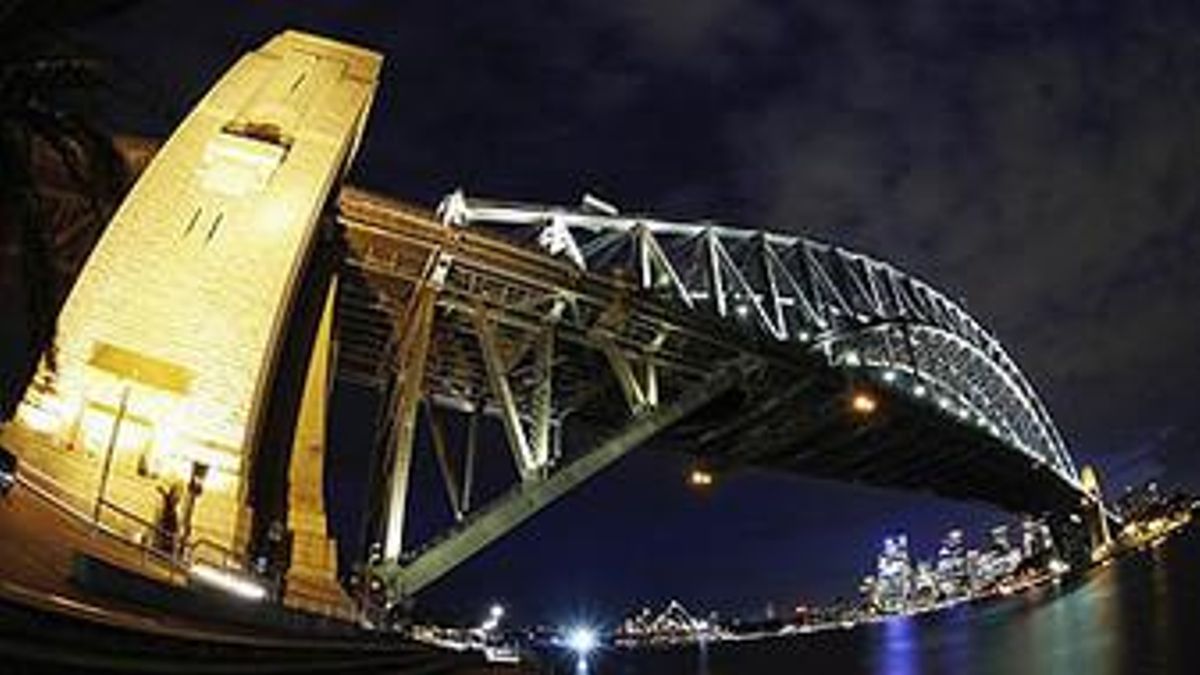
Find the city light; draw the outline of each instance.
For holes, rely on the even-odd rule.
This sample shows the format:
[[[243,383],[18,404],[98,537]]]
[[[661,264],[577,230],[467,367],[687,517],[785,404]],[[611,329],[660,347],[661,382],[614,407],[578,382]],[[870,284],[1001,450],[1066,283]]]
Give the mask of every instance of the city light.
[[[1048,525],[1043,521],[1026,517],[1015,532],[1005,523],[988,529],[983,546],[969,547],[961,529],[956,528],[949,530],[936,549],[936,556],[931,559],[917,559],[905,534],[885,537],[873,574],[865,576],[859,588],[866,611],[879,615],[912,614],[991,595],[1016,593],[1059,576],[1067,569],[1055,553],[1055,544]]]
[[[865,392],[858,392],[852,396],[850,403],[851,410],[856,413],[862,415],[868,415],[874,413],[878,407],[878,402],[874,397]]]
[[[581,658],[585,657],[598,647],[598,637],[595,629],[587,626],[577,626],[570,629],[567,635],[565,644],[572,651]]]
[[[714,477],[712,473],[706,470],[699,468],[694,468],[689,475],[689,482],[692,486],[699,487],[704,487],[711,486],[714,482]]]
[[[501,620],[505,614],[505,608],[498,604],[493,604],[489,609],[487,617],[480,626],[480,630],[486,632],[490,632],[497,629]]]

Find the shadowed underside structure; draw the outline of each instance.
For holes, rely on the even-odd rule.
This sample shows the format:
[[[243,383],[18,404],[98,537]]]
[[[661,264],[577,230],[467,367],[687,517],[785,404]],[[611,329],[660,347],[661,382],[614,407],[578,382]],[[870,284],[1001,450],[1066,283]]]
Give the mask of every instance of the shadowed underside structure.
[[[1086,493],[1053,422],[1025,376],[991,334],[947,296],[886,262],[805,238],[624,215],[589,197],[579,209],[446,197],[435,214],[363,192],[349,189],[341,194],[339,216],[346,247],[339,302],[339,375],[389,392],[380,427],[385,497],[377,506],[386,563],[377,567],[398,595],[414,593],[548,503],[633,448],[646,443],[692,454],[711,470],[757,467],[881,486],[918,489],[1029,513],[1077,511]],[[420,417],[426,420],[456,524],[445,535],[404,551],[404,508],[413,440]],[[518,476],[513,488],[481,508],[471,508],[479,415],[500,419]],[[459,415],[471,431],[460,453],[449,447],[446,421]]]

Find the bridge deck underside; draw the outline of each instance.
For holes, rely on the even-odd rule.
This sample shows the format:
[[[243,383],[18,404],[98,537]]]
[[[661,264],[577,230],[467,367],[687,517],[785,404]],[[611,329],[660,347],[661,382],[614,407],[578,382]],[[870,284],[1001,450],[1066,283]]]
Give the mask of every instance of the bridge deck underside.
[[[1080,496],[1046,466],[1005,447],[974,425],[965,424],[931,405],[921,405],[877,390],[870,393],[879,400],[879,408],[868,416],[858,416],[849,410],[849,396],[864,389],[837,371],[826,368],[798,385],[775,384],[769,391],[748,392],[747,402],[719,401],[715,409],[703,410],[662,442],[663,447],[689,452],[716,471],[753,468],[880,487],[927,491],[943,497],[986,502],[1010,511],[1037,513],[1077,508]]]

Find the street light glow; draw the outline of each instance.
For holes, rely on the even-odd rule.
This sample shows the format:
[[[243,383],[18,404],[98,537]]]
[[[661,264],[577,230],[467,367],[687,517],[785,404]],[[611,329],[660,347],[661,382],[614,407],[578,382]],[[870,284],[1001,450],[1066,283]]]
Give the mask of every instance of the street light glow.
[[[714,477],[712,473],[703,469],[697,468],[691,471],[689,475],[689,483],[694,486],[699,487],[704,487],[712,485],[714,481]]]
[[[580,657],[585,657],[593,651],[598,645],[598,638],[595,629],[587,626],[576,626],[570,630],[567,636],[566,643],[567,647]]]
[[[850,403],[851,410],[856,413],[862,415],[868,415],[874,413],[878,407],[878,403],[875,398],[868,393],[864,392],[858,392],[852,396]]]
[[[504,607],[499,604],[494,604],[490,606],[487,617],[480,626],[480,630],[486,632],[490,632],[494,631],[498,628],[499,624],[505,613]]]

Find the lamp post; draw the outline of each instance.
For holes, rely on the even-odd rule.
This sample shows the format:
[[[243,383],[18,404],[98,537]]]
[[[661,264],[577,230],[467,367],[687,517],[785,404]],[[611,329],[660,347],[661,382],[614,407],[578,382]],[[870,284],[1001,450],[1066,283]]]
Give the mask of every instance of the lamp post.
[[[177,547],[181,551],[185,551],[191,537],[192,523],[196,500],[202,494],[204,483],[210,467],[206,464],[193,461],[191,473],[184,500],[181,528],[182,535]]]
[[[126,413],[132,386],[127,382],[123,389],[116,416],[114,418],[107,443],[93,515],[93,524],[99,526],[101,511],[105,496],[113,458],[121,424]]]

